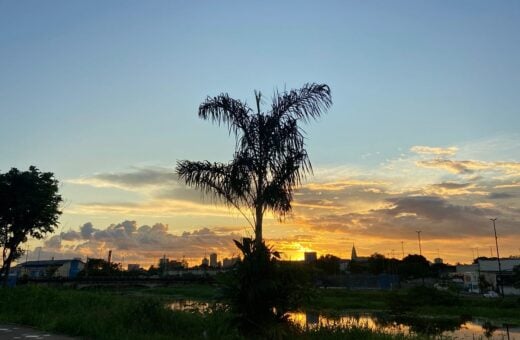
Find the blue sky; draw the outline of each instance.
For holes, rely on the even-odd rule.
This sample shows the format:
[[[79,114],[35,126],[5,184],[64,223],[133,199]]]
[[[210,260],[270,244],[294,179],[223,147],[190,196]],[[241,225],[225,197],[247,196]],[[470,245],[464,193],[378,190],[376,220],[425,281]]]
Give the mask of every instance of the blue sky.
[[[227,92],[232,96],[252,102],[254,88],[270,96],[275,89],[296,88],[307,82],[329,83],[335,103],[327,115],[306,127],[309,153],[318,173],[312,181],[325,182],[319,175],[341,167],[345,179],[369,172],[388,175],[387,167],[405,163],[417,156],[409,151],[413,146],[458,147],[457,159],[485,162],[519,162],[519,158],[520,4],[516,1],[362,1],[265,1],[256,3],[239,1],[203,2],[179,1],[0,1],[0,171],[34,164],[46,171],[53,171],[64,184],[62,191],[67,203],[62,221],[66,228],[76,229],[85,222],[116,223],[129,219],[148,224],[166,222],[174,232],[206,227],[210,220],[132,214],[74,213],[82,203],[142,203],[146,193],[112,187],[78,184],[78,180],[105,174],[130,173],[159,166],[168,169],[181,159],[229,160],[234,142],[224,130],[196,118],[197,107],[206,96]],[[442,175],[430,173],[429,182],[468,181],[448,172]],[[517,183],[518,177],[507,177],[511,184]],[[378,250],[367,243],[366,252]]]

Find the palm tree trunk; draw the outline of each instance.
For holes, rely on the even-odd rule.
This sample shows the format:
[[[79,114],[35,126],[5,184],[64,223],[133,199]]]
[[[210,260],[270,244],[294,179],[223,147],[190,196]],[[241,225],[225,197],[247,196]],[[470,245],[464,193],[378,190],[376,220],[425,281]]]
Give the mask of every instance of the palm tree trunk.
[[[267,167],[268,166],[264,165],[263,170],[258,172],[257,195],[255,205],[256,220],[255,231],[255,242],[259,249],[262,243],[262,236],[263,214],[264,210],[263,204],[264,184],[264,180],[265,176],[264,172]]]
[[[263,214],[263,208],[261,204],[256,205],[256,216],[255,235],[255,241],[258,246],[262,243],[262,234]]]

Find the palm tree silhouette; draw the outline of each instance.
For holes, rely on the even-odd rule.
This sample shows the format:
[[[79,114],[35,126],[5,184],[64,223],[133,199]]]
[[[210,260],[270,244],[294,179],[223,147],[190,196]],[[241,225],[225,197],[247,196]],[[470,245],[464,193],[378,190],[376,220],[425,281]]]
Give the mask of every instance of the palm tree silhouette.
[[[332,104],[330,88],[326,84],[306,84],[300,89],[275,93],[269,110],[261,113],[262,93],[255,91],[256,105],[256,113],[244,102],[229,97],[226,92],[216,97],[208,97],[199,107],[199,117],[221,125],[227,125],[230,134],[235,134],[236,145],[233,159],[228,163],[212,163],[208,161],[178,161],[176,169],[179,178],[187,184],[236,209],[244,216],[253,229],[257,245],[262,243],[262,229],[264,212],[271,211],[281,219],[292,209],[291,204],[294,188],[299,185],[308,173],[312,173],[312,167],[306,150],[304,132],[297,123],[306,123],[321,116]]]

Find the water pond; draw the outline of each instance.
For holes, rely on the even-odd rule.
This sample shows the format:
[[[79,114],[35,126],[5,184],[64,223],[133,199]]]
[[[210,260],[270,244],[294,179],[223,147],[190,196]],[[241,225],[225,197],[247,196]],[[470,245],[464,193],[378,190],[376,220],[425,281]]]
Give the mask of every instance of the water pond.
[[[322,326],[359,326],[390,333],[417,334],[430,336],[434,338],[463,339],[512,339],[520,340],[520,325],[506,325],[488,320],[475,318],[427,317],[390,315],[386,313],[354,313],[348,312],[331,315],[310,311],[294,312],[289,313],[291,321],[304,328],[312,328]],[[167,305],[173,310],[189,311],[210,312],[215,308],[215,304],[191,300],[177,300]]]

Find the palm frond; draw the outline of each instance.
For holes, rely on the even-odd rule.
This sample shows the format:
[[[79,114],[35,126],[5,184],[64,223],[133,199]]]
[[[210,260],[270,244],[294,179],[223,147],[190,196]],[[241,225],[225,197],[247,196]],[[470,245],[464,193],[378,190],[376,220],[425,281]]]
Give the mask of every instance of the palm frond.
[[[328,85],[322,84],[309,83],[304,85],[301,89],[293,90],[281,93],[276,93],[272,106],[272,114],[280,119],[285,115],[289,114],[296,118],[306,121],[317,118],[332,105],[331,91]]]
[[[207,161],[197,162],[188,161],[184,160],[177,163],[176,171],[180,179],[184,181],[188,186],[192,186],[225,202],[233,199],[233,194],[226,183],[229,182],[229,166],[221,163],[211,163]]]
[[[200,190],[206,194],[223,203],[236,208],[246,219],[251,226],[251,221],[242,210],[240,206],[244,205],[248,206],[248,195],[250,192],[250,182],[247,176],[247,172],[242,171],[237,164],[236,160],[230,164],[216,163],[212,163],[207,161],[197,162],[184,160],[177,163],[176,172],[180,180],[184,181],[186,185],[193,187]]]
[[[248,209],[253,217],[256,242],[261,242],[263,214],[266,210],[270,210],[282,218],[291,211],[294,188],[301,184],[306,175],[313,171],[305,146],[305,135],[298,123],[317,118],[332,105],[330,89],[326,84],[305,84],[302,88],[275,94],[270,112],[261,112],[262,94],[255,91],[257,114],[244,102],[231,98],[226,93],[213,97],[209,97],[199,106],[199,117],[220,124],[228,125],[229,133],[234,134],[236,143],[232,161],[227,164],[219,163],[182,161],[177,164],[177,172],[180,179],[190,186],[194,187],[235,208],[252,224],[240,208]]]
[[[206,120],[210,119],[218,124],[227,124],[230,132],[236,133],[239,129],[243,130],[247,130],[248,126],[248,115],[251,110],[246,104],[240,101],[229,97],[229,96],[226,92],[215,97],[207,97],[205,101],[199,106],[199,117]]]

